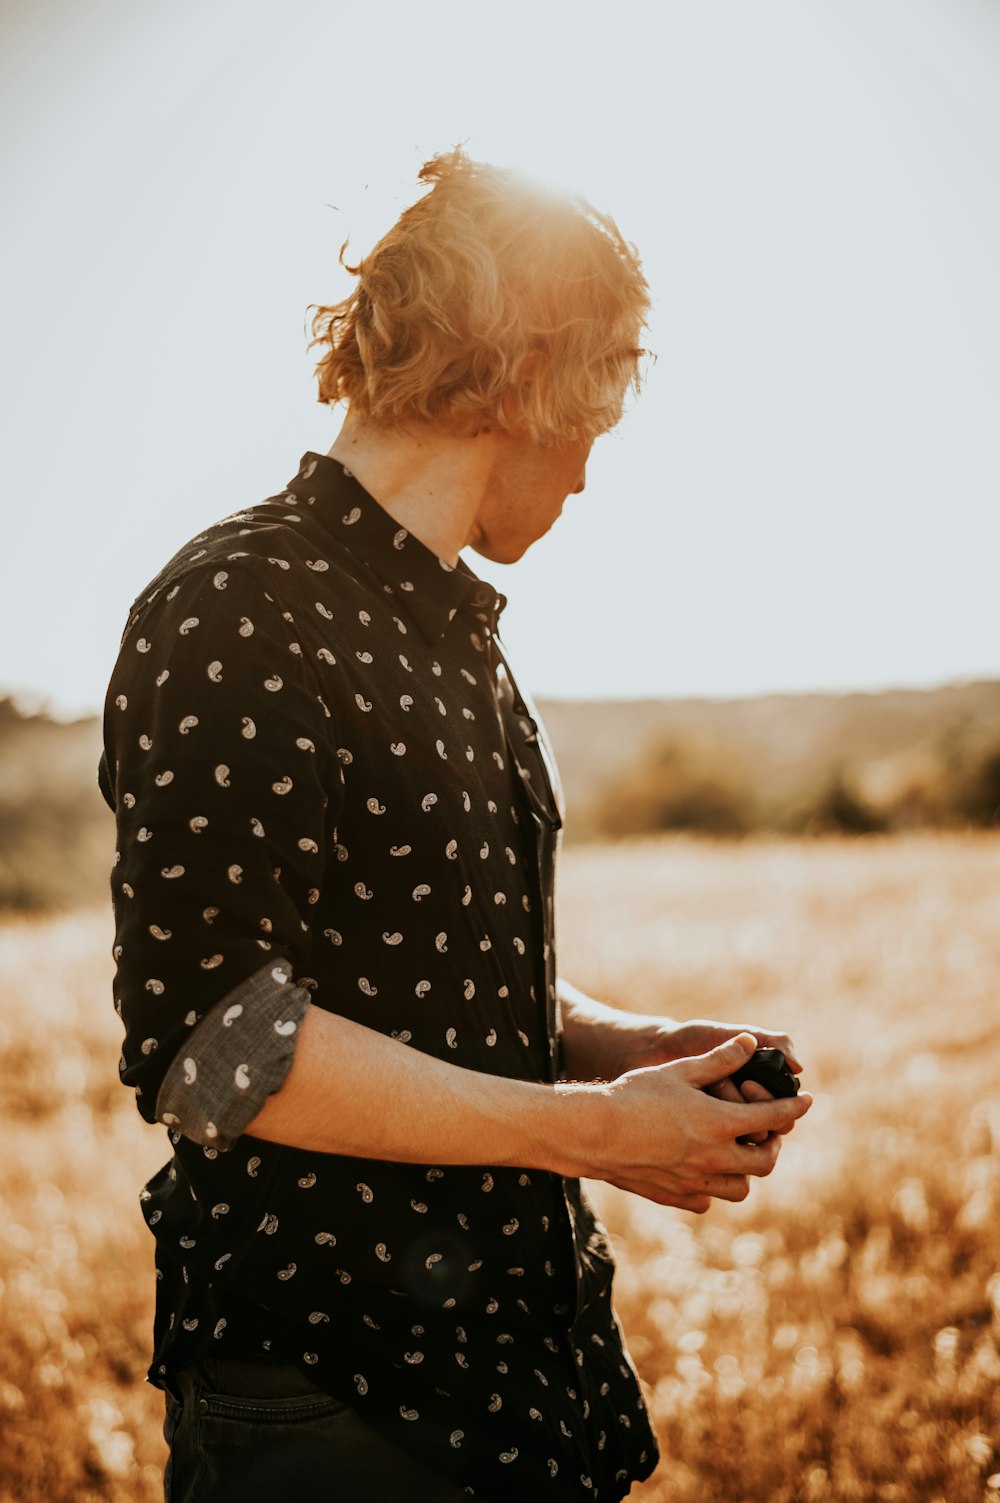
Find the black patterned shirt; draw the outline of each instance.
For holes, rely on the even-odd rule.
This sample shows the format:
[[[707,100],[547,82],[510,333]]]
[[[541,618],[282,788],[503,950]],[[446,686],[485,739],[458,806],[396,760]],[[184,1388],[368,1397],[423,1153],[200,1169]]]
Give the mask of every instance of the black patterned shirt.
[[[561,1077],[553,924],[553,871],[560,819],[557,781],[538,721],[511,677],[496,631],[504,599],[460,562],[450,567],[398,524],[336,460],[309,452],[285,492],[212,526],[174,556],[133,606],[107,696],[101,786],[117,816],[115,1002],[126,1028],[120,1072],[147,1121],[167,1124],[174,1155],[143,1190],[143,1211],[156,1240],[157,1297],[151,1382],[208,1354],[293,1361],[408,1453],[479,1498],[618,1499],[656,1464],[656,1445],[611,1303],[611,1250],[577,1182],[532,1169],[396,1163],[315,1152],[256,1139],[243,1131],[287,1075],[305,1008],[321,1006],[465,1069],[538,1083]]]

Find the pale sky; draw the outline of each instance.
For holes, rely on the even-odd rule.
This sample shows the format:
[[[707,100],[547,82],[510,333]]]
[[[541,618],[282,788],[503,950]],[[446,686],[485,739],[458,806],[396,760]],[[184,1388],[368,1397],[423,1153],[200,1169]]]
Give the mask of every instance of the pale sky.
[[[304,328],[307,305],[344,295],[339,244],[364,252],[414,196],[420,162],[459,141],[477,158],[517,166],[584,192],[640,247],[655,304],[647,342],[659,358],[620,428],[595,445],[585,494],[571,499],[556,529],[513,568],[468,561],[509,596],[504,639],[527,688],[561,696],[710,694],[928,684],[1000,673],[1000,7],[990,0],[511,0],[501,8],[460,0],[370,0],[362,6],[303,0],[4,0],[0,5],[0,410],[4,548],[0,554],[0,688],[41,695],[63,714],[98,709],[130,602],[178,545],[210,521],[282,489],[306,449],[328,450],[340,419],[316,403]]]

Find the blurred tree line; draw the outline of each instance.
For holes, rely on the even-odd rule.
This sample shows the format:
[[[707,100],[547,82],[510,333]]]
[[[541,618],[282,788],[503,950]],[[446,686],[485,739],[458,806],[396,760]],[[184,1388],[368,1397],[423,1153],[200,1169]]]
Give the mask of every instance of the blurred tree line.
[[[923,829],[990,828],[1000,823],[1000,682],[978,682],[925,690],[894,690],[876,693],[767,695],[744,699],[542,703],[541,712],[554,744],[567,795],[567,838],[611,838],[673,830],[728,837],[763,832],[792,837],[832,834],[855,835]]]
[[[675,736],[646,748],[633,763],[602,784],[589,809],[589,822],[598,836],[617,837],[676,830],[719,836],[741,836],[761,831],[799,838],[831,834],[860,835],[922,829],[994,828],[1000,825],[1000,741],[987,747],[949,731],[932,752],[922,747],[919,757],[897,758],[892,766],[832,756],[829,765],[791,780],[778,790],[769,779],[755,776],[754,759],[738,746]]]

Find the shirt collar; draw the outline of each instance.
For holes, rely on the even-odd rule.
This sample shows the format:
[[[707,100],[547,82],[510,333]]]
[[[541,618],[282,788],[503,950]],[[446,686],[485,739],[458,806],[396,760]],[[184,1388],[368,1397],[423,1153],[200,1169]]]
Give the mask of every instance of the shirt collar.
[[[309,450],[303,455],[298,472],[286,491],[313,509],[315,516],[337,541],[379,576],[387,593],[394,596],[431,645],[439,641],[460,610],[494,632],[507,598],[477,576],[460,557],[456,566],[449,565],[388,514],[341,462]]]

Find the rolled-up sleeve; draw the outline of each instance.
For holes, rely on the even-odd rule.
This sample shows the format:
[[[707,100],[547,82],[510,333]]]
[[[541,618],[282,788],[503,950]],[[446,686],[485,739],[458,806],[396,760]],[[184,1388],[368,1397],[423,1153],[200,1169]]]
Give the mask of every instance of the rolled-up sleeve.
[[[272,594],[256,560],[241,567],[197,568],[159,591],[129,622],[109,689],[105,715],[105,784],[115,805],[118,834],[112,889],[116,920],[116,1005],[126,1028],[120,1070],[146,1120],[162,1120],[203,1145],[227,1149],[287,1076],[309,994],[303,974],[311,933],[308,919],[322,891],[326,857],[333,849],[343,786],[330,715],[296,639],[294,614]]]
[[[308,989],[293,985],[283,962],[278,961],[240,983],[208,1012],[193,1030],[190,1040],[175,1056],[164,1077],[157,1096],[156,1117],[167,1126],[179,1127],[183,1135],[206,1147],[228,1150],[260,1111],[269,1095],[281,1088],[293,1060],[297,1031],[310,1000]]]

